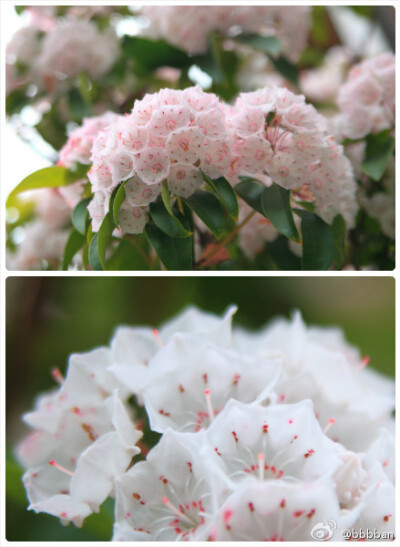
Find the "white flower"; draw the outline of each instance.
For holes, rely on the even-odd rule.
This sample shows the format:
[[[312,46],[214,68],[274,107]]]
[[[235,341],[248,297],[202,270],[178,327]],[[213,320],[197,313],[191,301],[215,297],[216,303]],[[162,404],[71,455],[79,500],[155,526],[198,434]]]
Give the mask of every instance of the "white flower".
[[[164,324],[159,330],[150,328],[130,327],[118,327],[111,342],[112,356],[112,364],[109,369],[121,383],[129,388],[132,393],[138,394],[151,376],[151,371],[153,367],[157,368],[157,362],[151,362],[156,355],[173,337],[177,333],[195,333],[197,337],[204,341],[208,340],[216,343],[224,347],[230,345],[232,340],[231,327],[232,315],[236,312],[236,307],[232,306],[227,311],[222,319],[212,314],[201,311],[193,307],[189,307],[177,317]]]
[[[160,541],[191,540],[200,541],[208,538],[213,520],[227,487],[218,475],[214,475],[208,459],[202,452],[202,435],[182,434],[167,430],[157,446],[151,450],[147,457],[147,461],[138,463],[116,481],[116,519],[113,541]]]
[[[64,381],[59,371],[55,371],[55,376],[62,384],[59,390],[43,396],[38,401],[36,410],[23,416],[26,423],[36,431],[25,439],[18,448],[18,456],[22,464],[29,468],[23,479],[31,505],[30,509],[47,512],[80,526],[84,518],[93,511],[98,511],[99,506],[112,491],[114,477],[126,470],[132,458],[139,450],[135,445],[143,433],[135,429],[115,388],[118,384],[107,370],[109,349],[101,348],[90,353],[71,356],[67,377]]]
[[[282,480],[261,482],[254,479],[250,479],[241,483],[220,509],[216,524],[213,530],[212,538],[217,541],[303,541],[312,542],[311,532],[316,523],[334,520],[338,524],[338,528],[331,539],[341,540],[340,530],[348,527],[342,525],[342,521],[347,522],[341,512],[335,492],[334,482],[330,479],[311,483],[299,482],[286,482]]]
[[[256,360],[243,354],[228,349],[222,348],[191,335],[176,335],[173,339],[153,360],[149,366],[151,370],[149,379],[142,391],[144,401],[150,420],[152,429],[162,432],[169,427],[182,431],[198,431],[207,427],[222,410],[230,398],[245,402],[266,401],[280,375],[280,362],[275,360]]]
[[[381,427],[390,427],[392,411],[394,407],[393,382],[385,383],[381,389],[379,383],[370,380],[370,372],[364,370],[369,358],[361,359],[352,347],[344,342],[337,330],[325,332],[321,329],[307,329],[299,314],[295,314],[291,322],[285,320],[277,321],[256,335],[238,331],[233,336],[238,348],[262,355],[274,355],[282,357],[282,365],[286,376],[274,388],[280,402],[296,402],[310,397],[313,401],[316,415],[323,429],[326,428],[328,436],[353,450],[361,451],[367,449],[379,433]]]
[[[323,434],[314,414],[312,402],[308,399],[299,403],[286,405],[272,405],[265,407],[255,404],[245,404],[235,401],[230,401],[207,430],[206,435],[226,473],[235,482],[246,480],[250,477],[255,477],[263,482],[278,479],[311,482],[323,477],[330,476],[342,465],[339,455],[340,450],[336,444]]]

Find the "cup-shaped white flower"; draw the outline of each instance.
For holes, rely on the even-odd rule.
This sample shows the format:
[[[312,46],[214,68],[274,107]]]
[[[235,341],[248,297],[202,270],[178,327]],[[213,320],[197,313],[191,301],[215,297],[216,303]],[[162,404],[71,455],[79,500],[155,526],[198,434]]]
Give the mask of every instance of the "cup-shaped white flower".
[[[91,513],[98,511],[101,504],[112,492],[114,478],[126,471],[132,459],[140,450],[135,445],[143,434],[135,429],[116,391],[113,395],[104,401],[101,405],[81,409],[79,414],[64,412],[60,424],[60,429],[54,434],[59,441],[51,443],[52,449],[48,456],[52,458],[35,466],[25,473],[23,480],[31,505],[28,507],[36,512],[45,512],[59,517],[65,521],[71,521],[78,526],[82,525],[83,519]],[[89,418],[90,413],[95,419]]]
[[[143,541],[206,540],[209,536],[214,517],[228,489],[220,474],[214,474],[212,462],[204,452],[203,434],[182,434],[168,429],[156,447],[150,451],[145,462],[139,462],[126,473],[117,479],[115,484],[116,496],[116,519],[113,541]]]
[[[204,312],[193,307],[189,307],[176,317],[164,324],[159,330],[142,327],[118,327],[111,342],[112,356],[112,364],[108,369],[117,379],[120,383],[128,387],[132,393],[139,394],[151,376],[151,370],[158,367],[162,368],[166,360],[156,361],[152,360],[156,355],[173,337],[177,333],[194,333],[201,341],[210,340],[222,346],[229,346],[232,342],[231,324],[233,315],[236,311],[236,307],[231,305],[222,318],[212,314]]]
[[[309,483],[300,482],[294,483],[289,483],[283,480],[260,482],[255,479],[250,479],[241,483],[220,509],[215,527],[212,532],[212,538],[217,541],[306,541],[310,543],[314,540],[311,532],[318,523],[326,523],[335,521],[337,529],[332,529],[332,539],[341,539],[342,517],[340,507],[335,492],[335,484],[331,479]]]
[[[279,402],[296,402],[308,398],[312,399],[318,420],[329,436],[352,450],[360,451],[366,450],[375,439],[382,427],[391,427],[391,413],[394,407],[393,382],[365,369],[369,358],[361,358],[358,352],[343,340],[336,328],[332,331],[314,328],[308,329],[303,322],[299,313],[293,315],[292,321],[281,320],[274,323],[256,335],[239,331],[234,334],[235,345],[243,351],[247,349],[257,355],[281,355],[283,369],[286,377],[281,380],[275,388]]]
[[[207,428],[215,416],[219,414],[230,399],[235,399],[247,403],[255,401],[265,401],[271,393],[280,375],[280,360],[259,360],[226,348],[222,348],[191,335],[176,335],[166,347],[156,355],[157,366],[153,365],[152,370],[153,374],[148,384],[143,387],[144,402],[151,422],[151,427],[157,431],[162,432],[169,427],[180,431],[195,432]]]

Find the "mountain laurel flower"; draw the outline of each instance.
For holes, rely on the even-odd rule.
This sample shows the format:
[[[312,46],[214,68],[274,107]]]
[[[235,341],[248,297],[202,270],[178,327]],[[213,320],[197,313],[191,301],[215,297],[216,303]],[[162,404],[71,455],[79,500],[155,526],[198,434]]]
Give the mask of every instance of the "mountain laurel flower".
[[[23,418],[34,431],[17,447],[17,457],[26,470],[23,479],[31,509],[59,517],[62,522],[81,526],[86,517],[97,510],[107,497],[115,497],[114,541],[310,541],[325,532],[336,540],[344,540],[343,531],[375,529],[381,533],[395,535],[395,446],[392,413],[394,406],[393,381],[367,369],[368,359],[346,341],[340,328],[306,327],[297,311],[291,320],[279,319],[255,334],[231,325],[235,307],[230,307],[221,318],[191,307],[159,328],[120,326],[114,333],[110,346],[71,356],[65,380],[58,369],[51,373],[61,387],[39,397],[35,409]],[[142,461],[136,460],[141,432]],[[144,416],[142,423],[132,421],[135,416]]]
[[[311,23],[311,9],[307,6],[288,7],[284,6],[194,6],[146,6],[141,8],[141,13],[147,17],[150,23],[143,33],[152,38],[162,38],[192,54],[205,53],[208,46],[208,38],[211,32],[218,32],[228,37],[240,30],[247,33],[257,33],[268,36],[277,36],[282,44],[282,51],[292,62],[296,62],[306,45]]]
[[[343,153],[343,149],[328,132],[327,120],[315,110],[313,106],[306,104],[304,96],[295,94],[285,88],[266,87],[257,91],[240,94],[233,108],[229,109],[227,115],[227,124],[230,129],[233,145],[233,150],[238,159],[235,165],[237,175],[248,175],[260,180],[268,186],[273,181],[285,188],[300,192],[307,190],[315,205],[316,211],[326,222],[331,223],[337,214],[342,214],[349,228],[353,226],[358,208],[356,197],[356,186],[350,162]]]
[[[339,110],[339,126],[344,138],[355,139],[363,138],[370,133],[377,133],[385,129],[394,129],[395,117],[395,56],[391,53],[384,53],[363,61],[352,68],[345,83],[340,87],[337,99]]]

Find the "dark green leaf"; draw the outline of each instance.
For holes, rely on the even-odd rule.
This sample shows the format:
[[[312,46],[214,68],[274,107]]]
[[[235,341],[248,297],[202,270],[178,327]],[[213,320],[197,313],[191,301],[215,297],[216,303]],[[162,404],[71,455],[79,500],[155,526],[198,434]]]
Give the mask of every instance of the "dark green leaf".
[[[249,33],[251,34],[240,34],[233,39],[236,41],[245,44],[255,49],[271,55],[276,56],[280,54],[282,49],[282,45],[280,40],[274,36],[263,36],[256,34]]]
[[[290,191],[274,183],[269,187],[265,187],[262,197],[262,205],[265,215],[277,230],[287,237],[297,242],[299,241],[299,236],[293,217],[290,201]]]
[[[79,202],[74,209],[72,213],[71,220],[74,227],[78,232],[84,235],[86,234],[87,227],[88,213],[87,207],[91,200],[91,198],[86,198]]]
[[[211,193],[203,191],[197,191],[184,200],[190,208],[206,225],[210,229],[217,239],[221,237],[223,232],[225,219],[223,208],[217,198]]]
[[[236,185],[235,188],[236,193],[251,207],[258,212],[264,216],[264,212],[262,204],[262,197],[265,187],[266,186],[250,177],[239,177],[241,182]]]
[[[298,70],[296,66],[285,58],[286,57],[282,57],[282,56],[276,59],[273,57],[269,57],[274,66],[277,71],[292,84],[297,87],[299,82]]]
[[[125,199],[126,195],[124,187],[126,180],[117,186],[113,191],[110,198],[110,204],[109,206],[115,226],[119,227],[118,217],[121,206]]]
[[[169,236],[175,238],[184,238],[190,236],[191,232],[185,229],[179,220],[174,216],[170,206],[170,213],[167,209],[161,196],[158,196],[157,200],[151,203],[149,209],[150,215],[153,221],[159,229]]]
[[[49,111],[43,115],[39,123],[35,124],[35,128],[42,138],[52,146],[56,150],[60,150],[65,143],[67,138],[65,121],[61,119],[57,103],[54,103]]]
[[[341,215],[336,215],[334,219],[331,227],[334,239],[335,245],[335,257],[334,259],[336,267],[339,271],[343,267],[345,260],[345,243],[346,225],[345,221]]]
[[[144,258],[140,253],[137,248],[133,245],[131,241],[122,239],[117,248],[111,257],[106,263],[106,269],[112,271],[139,271],[148,270],[149,268]]]
[[[11,206],[14,197],[22,192],[42,188],[55,188],[72,184],[82,177],[81,173],[73,172],[62,166],[53,166],[41,169],[29,175],[11,191],[7,199],[6,206]]]
[[[90,243],[89,252],[89,261],[94,270],[105,270],[105,256],[107,247],[111,239],[113,231],[115,227],[110,211],[104,218],[102,223],[97,233],[93,237]]]
[[[367,144],[365,154],[365,158],[361,166],[364,173],[365,173],[375,181],[379,181],[383,175],[394,150],[395,144],[394,138],[390,136],[389,129],[376,134],[371,134],[367,136],[366,141]]]
[[[64,250],[64,254],[62,264],[62,269],[63,271],[67,270],[69,265],[76,254],[84,245],[86,240],[84,235],[73,228],[68,239]]]
[[[182,238],[173,238],[167,235],[158,228],[153,222],[149,222],[145,228],[146,235],[150,243],[153,247],[161,261],[168,270],[191,270],[192,266],[192,237]]]
[[[122,49],[129,57],[133,58],[136,64],[144,70],[152,71],[162,66],[168,66],[180,68],[187,66],[190,62],[190,58],[187,53],[171,45],[163,40],[152,40],[147,38],[135,36],[124,36],[122,40]]]
[[[235,192],[229,182],[223,177],[213,180],[207,175],[202,171],[201,172],[203,178],[215,192],[228,213],[232,218],[236,220],[239,212],[238,208],[238,204]]]
[[[302,265],[302,270],[327,270],[331,264],[335,255],[335,243],[331,227],[320,218],[311,212],[298,209],[294,209],[296,213],[301,217],[301,228],[303,248]]]
[[[27,96],[25,92],[25,87],[21,88],[18,88],[12,91],[7,95],[6,100],[6,114],[11,115],[21,111],[23,107],[29,103],[32,99]]]
[[[273,261],[274,269],[285,271],[297,271],[301,269],[301,259],[293,253],[289,247],[289,241],[285,236],[280,236],[273,241],[266,244],[266,250],[264,253]],[[258,257],[256,257],[256,265],[258,262]]]

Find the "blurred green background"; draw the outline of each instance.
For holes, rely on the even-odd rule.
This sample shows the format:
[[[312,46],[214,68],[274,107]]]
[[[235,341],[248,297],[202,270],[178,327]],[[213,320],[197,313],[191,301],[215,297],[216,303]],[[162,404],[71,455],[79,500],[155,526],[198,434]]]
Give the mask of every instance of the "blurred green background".
[[[7,475],[6,536],[9,541],[66,541],[70,540],[97,541],[110,539],[112,524],[112,503],[105,504],[101,514],[89,517],[80,531],[72,525],[64,527],[53,517],[28,512],[25,493],[20,481],[21,470],[13,458],[13,448],[27,431],[21,421],[21,414],[32,408],[35,396],[41,391],[55,386],[49,371],[55,366],[64,372],[69,354],[89,350],[96,346],[108,344],[114,330],[120,324],[158,325],[190,304],[221,314],[231,302],[239,305],[239,310],[235,317],[235,324],[253,328],[260,327],[276,315],[289,315],[292,310],[300,309],[307,324],[338,325],[345,331],[348,341],[358,346],[363,354],[371,357],[370,366],[394,377],[395,349],[395,279],[388,277],[188,277],[86,277],[15,277],[7,279],[6,334]]]

